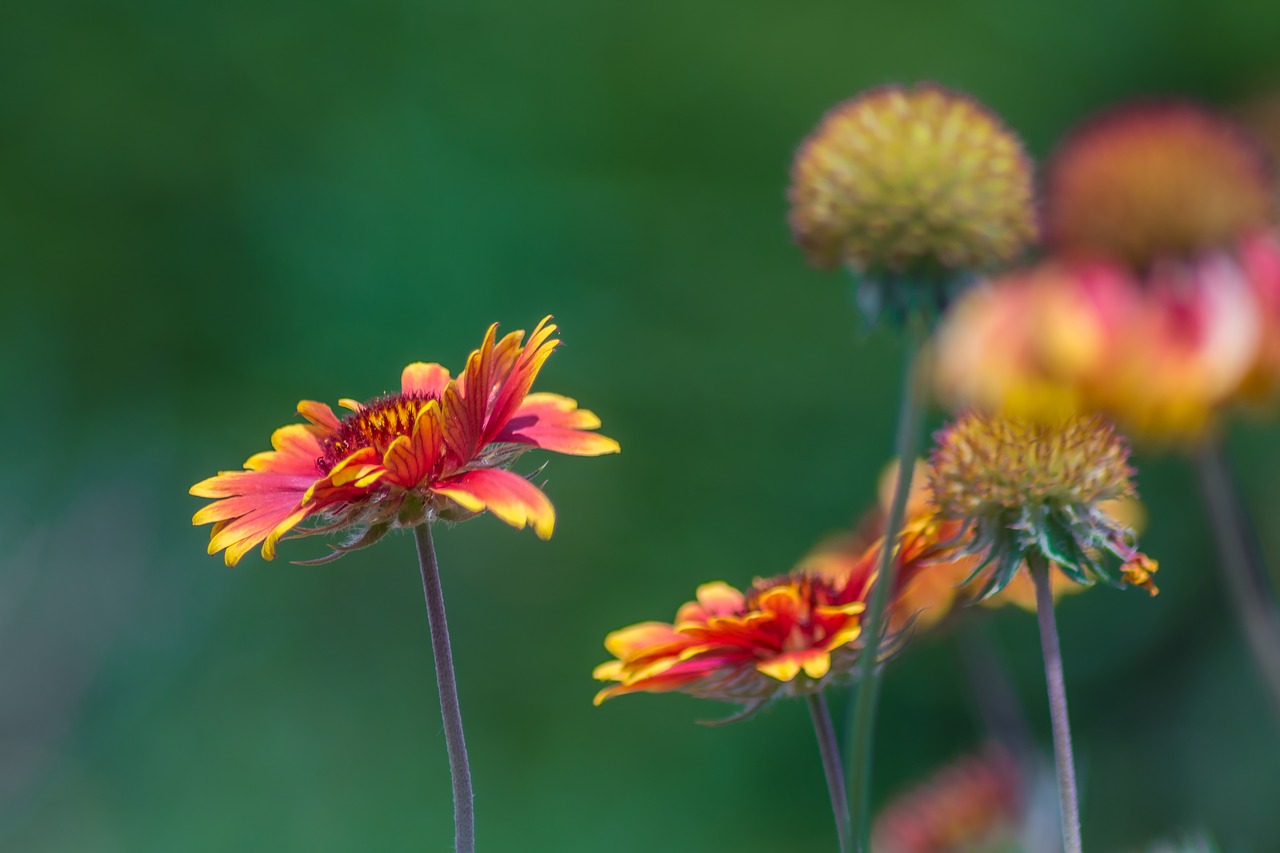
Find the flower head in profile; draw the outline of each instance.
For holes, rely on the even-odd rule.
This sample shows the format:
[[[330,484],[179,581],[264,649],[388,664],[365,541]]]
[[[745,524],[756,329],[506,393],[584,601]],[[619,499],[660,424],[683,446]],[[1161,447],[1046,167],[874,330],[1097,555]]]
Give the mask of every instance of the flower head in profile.
[[[1024,823],[1025,799],[1030,787],[1016,760],[1003,748],[992,746],[983,752],[963,757],[937,771],[925,782],[893,799],[877,817],[872,830],[872,849],[877,853],[992,853],[1008,849],[1018,840]]]
[[[744,593],[721,581],[700,585],[695,600],[680,607],[673,623],[643,622],[608,634],[604,646],[616,658],[597,667],[592,675],[598,680],[615,682],[596,693],[595,704],[625,693],[682,691],[698,697],[742,704],[744,717],[778,695],[803,695],[821,689],[827,679],[849,671],[857,657],[866,582],[866,576],[844,584],[815,576],[788,575],[758,580]]]
[[[1011,261],[1035,238],[1031,164],[1020,142],[993,113],[969,97],[930,83],[909,87],[894,85],[870,90],[833,108],[798,150],[792,169],[790,224],[795,238],[815,266],[830,268],[844,264],[889,291],[912,280],[944,281]],[[911,294],[886,292],[883,296],[900,302]]]
[[[930,461],[930,485],[939,516],[962,522],[967,532],[956,552],[980,558],[972,576],[986,572],[985,598],[1008,587],[1030,553],[1037,553],[1077,584],[1090,585],[1099,579],[1111,584],[1141,586],[1156,594],[1151,578],[1158,565],[1133,546],[1133,531],[1108,506],[1108,502],[1135,496],[1127,445],[1108,422],[1097,416],[1073,417],[1051,424],[970,413],[962,416],[939,433]]]
[[[555,516],[551,502],[535,485],[505,468],[527,449],[536,448],[587,456],[618,452],[617,442],[591,431],[599,426],[598,418],[571,399],[554,394],[529,392],[538,372],[559,342],[547,317],[525,341],[521,330],[497,340],[495,323],[456,379],[439,364],[414,363],[403,369],[400,391],[361,403],[347,398],[339,401],[350,413],[340,419],[327,404],[306,400],[298,403],[298,413],[310,423],[284,426],[272,435],[272,450],[249,457],[244,471],[222,472],[191,487],[191,494],[214,500],[194,515],[193,524],[213,523],[208,553],[225,549],[225,563],[234,566],[245,553],[260,545],[264,559],[272,559],[281,536],[343,531],[350,536],[329,558],[372,543],[393,527],[413,527],[436,519],[459,520],[487,510],[516,529],[531,526],[543,540],[552,534]]]
[[[732,720],[746,716],[774,697],[806,695],[851,674],[862,647],[862,612],[875,581],[878,551],[855,537],[840,536],[821,543],[788,574],[758,580],[744,593],[721,581],[700,585],[695,600],[680,607],[673,622],[644,622],[612,632],[606,637],[605,647],[615,658],[595,668],[594,678],[610,683],[595,696],[595,704],[626,693],[680,691],[699,697],[740,704],[744,710]],[[911,615],[891,604],[886,655],[898,648]],[[922,562],[912,561],[899,566],[894,589],[900,591],[908,586]]]
[[[896,556],[899,581],[890,613],[890,634],[903,634],[906,627],[915,632],[927,630],[942,622],[956,610],[977,600],[986,584],[980,577],[981,556],[967,547],[973,534],[961,518],[943,517],[930,489],[931,468],[925,460],[916,460]],[[877,561],[884,544],[883,531],[896,480],[897,462],[887,465],[881,477],[879,503],[864,516],[857,533],[844,539],[860,546],[839,548],[840,537],[834,537],[816,550],[800,566],[829,571],[856,558]],[[1035,612],[1034,589],[1028,572],[1018,571],[1006,587],[980,602],[990,608],[1012,605]],[[1120,499],[1100,503],[1101,509],[1119,524],[1138,525],[1141,520],[1141,507],[1136,500]],[[1060,572],[1050,579],[1055,601],[1061,596],[1085,589]]]

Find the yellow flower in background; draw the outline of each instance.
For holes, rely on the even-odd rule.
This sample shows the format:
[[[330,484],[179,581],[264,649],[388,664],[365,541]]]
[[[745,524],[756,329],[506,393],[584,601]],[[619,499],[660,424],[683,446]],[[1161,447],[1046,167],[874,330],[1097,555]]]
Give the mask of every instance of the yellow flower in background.
[[[1123,273],[1102,263],[1072,267],[1048,262],[971,289],[954,304],[935,335],[932,371],[939,398],[952,408],[1002,412],[1011,416],[1043,420],[1060,419],[1086,409],[1093,403],[1089,396],[1100,372],[1115,368],[1110,362],[1113,336],[1120,331],[1111,326],[1115,312],[1102,311],[1098,300],[1125,293],[1129,283]]]
[[[1195,440],[1211,428],[1223,407],[1244,391],[1252,373],[1255,386],[1266,385],[1258,294],[1252,292],[1238,268],[1217,256],[1175,267],[1159,267],[1144,283],[1114,264],[1102,261],[1048,262],[973,289],[959,299],[938,330],[934,352],[934,380],[938,395],[947,405],[1051,422],[1078,412],[1103,411],[1147,443],[1180,444]]]
[[[554,528],[555,510],[539,488],[505,467],[532,447],[586,457],[619,451],[617,442],[593,432],[600,420],[568,397],[529,391],[542,365],[559,344],[547,317],[523,344],[524,332],[515,331],[496,341],[496,323],[456,380],[439,364],[414,363],[403,369],[400,391],[361,403],[347,398],[339,402],[351,412],[341,420],[325,403],[303,400],[297,410],[309,423],[281,427],[272,437],[273,450],[253,455],[245,464],[246,471],[222,472],[191,487],[191,494],[215,501],[194,515],[193,524],[213,523],[208,553],[225,549],[226,565],[235,565],[246,552],[261,544],[264,559],[273,559],[277,540],[291,532],[294,536],[336,531],[351,532],[348,541],[334,548],[333,557],[372,543],[391,528],[414,526],[441,518],[455,521],[487,510],[516,529],[531,526],[540,538],[547,539]],[[319,527],[299,527],[310,519],[319,519]]]
[[[951,406],[1052,421],[1072,412],[1103,412],[1134,437],[1149,443],[1183,445],[1200,441],[1234,402],[1274,402],[1280,390],[1280,242],[1273,228],[1274,196],[1258,149],[1227,121],[1191,104],[1137,104],[1110,111],[1069,136],[1051,162],[1045,203],[1046,237],[1053,256],[1041,266],[1007,276],[964,294],[938,332],[935,375],[939,396]]]
[[[1129,271],[1139,283],[1139,310],[1123,324],[1128,339],[1116,346],[1114,380],[1097,385],[1098,407],[1111,413],[1135,435],[1199,437],[1211,425],[1216,412],[1233,399],[1267,397],[1280,385],[1280,251],[1274,230],[1276,210],[1274,188],[1262,146],[1232,121],[1188,102],[1137,102],[1106,111],[1071,133],[1049,164],[1046,194],[1046,240],[1058,256],[1103,258]]]

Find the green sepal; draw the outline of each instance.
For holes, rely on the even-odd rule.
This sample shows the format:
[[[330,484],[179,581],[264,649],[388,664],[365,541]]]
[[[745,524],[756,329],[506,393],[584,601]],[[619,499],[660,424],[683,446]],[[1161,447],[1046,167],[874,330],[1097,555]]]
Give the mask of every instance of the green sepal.
[[[1001,549],[996,560],[996,567],[990,583],[978,600],[985,600],[1002,591],[1011,581],[1024,562],[1025,556],[1025,548],[1018,544],[1014,538],[1010,536],[1007,547]]]
[[[953,271],[932,264],[908,271],[897,272],[886,270],[861,271],[850,267],[852,282],[852,301],[865,322],[872,327],[885,318],[900,327],[905,326],[909,317],[917,313],[924,317],[928,328],[933,328],[951,303],[977,279],[970,271]]]
[[[1093,565],[1086,549],[1081,546],[1070,521],[1057,512],[1049,511],[1037,531],[1038,535],[1037,544],[1045,557],[1071,580],[1079,585],[1090,586],[1095,582],[1089,577],[1089,571]]]
[[[974,532],[974,542],[963,553],[981,556],[977,565],[959,585],[963,587],[969,585],[992,564],[1003,551],[1010,547],[1016,547],[1014,539],[1004,527],[987,526],[979,524]]]

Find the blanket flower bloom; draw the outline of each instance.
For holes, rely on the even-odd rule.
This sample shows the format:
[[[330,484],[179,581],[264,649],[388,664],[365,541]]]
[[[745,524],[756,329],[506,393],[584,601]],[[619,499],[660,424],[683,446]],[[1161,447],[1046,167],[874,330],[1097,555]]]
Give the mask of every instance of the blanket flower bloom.
[[[700,585],[695,600],[680,607],[673,623],[643,622],[608,634],[604,644],[616,659],[597,666],[592,676],[598,680],[616,682],[596,693],[595,704],[625,693],[682,691],[698,697],[742,704],[744,717],[778,695],[804,695],[820,690],[828,677],[848,672],[856,658],[867,582],[866,575],[843,584],[817,576],[787,575],[757,581],[744,593],[721,581]]]
[[[222,472],[191,487],[191,494],[215,501],[194,514],[193,524],[214,523],[208,548],[210,555],[224,549],[226,565],[234,566],[248,551],[260,545],[263,557],[271,560],[280,537],[339,531],[355,531],[327,560],[372,543],[392,528],[416,526],[436,519],[459,520],[487,510],[516,529],[531,526],[540,538],[550,538],[555,521],[554,507],[538,487],[505,467],[531,447],[586,457],[619,451],[618,443],[594,432],[600,419],[568,397],[529,391],[544,362],[560,343],[548,316],[524,342],[524,331],[515,331],[497,341],[495,323],[456,379],[440,364],[412,363],[402,371],[401,391],[361,403],[347,398],[338,402],[351,413],[340,419],[326,403],[301,400],[296,411],[310,423],[286,425],[272,434],[272,450],[249,457],[244,471]],[[299,527],[314,518],[318,526]]]
[[[1053,258],[1041,267],[1012,275],[964,297],[939,334],[936,377],[941,395],[954,405],[1053,420],[1070,411],[1103,411],[1131,434],[1163,445],[1195,442],[1213,428],[1220,412],[1232,402],[1271,400],[1280,388],[1280,247],[1274,228],[1274,196],[1260,150],[1229,122],[1185,102],[1129,105],[1103,114],[1071,134],[1050,163],[1045,204],[1046,239]]]
[[[825,269],[845,265],[866,279],[863,285],[874,288],[881,301],[902,302],[912,297],[940,300],[940,293],[907,293],[912,282],[944,280],[1011,261],[1036,237],[1031,164],[1020,142],[991,111],[969,97],[927,82],[910,88],[897,85],[874,88],[833,108],[798,149],[792,169],[790,223],[795,238],[812,264]]]
[[[846,534],[822,542],[787,574],[756,581],[745,593],[719,580],[699,586],[695,600],[682,605],[672,623],[648,621],[615,631],[606,636],[605,647],[616,658],[598,666],[592,675],[599,681],[614,682],[597,693],[595,704],[626,693],[680,691],[699,697],[741,704],[744,710],[733,719],[748,715],[774,697],[809,695],[851,672],[862,648],[862,616],[869,593],[874,588],[879,549]],[[908,547],[895,577],[895,593],[907,589],[925,562]],[[886,655],[896,650],[914,614],[892,608]]]
[[[991,597],[1007,587],[1023,566],[1029,552],[1036,551],[1075,583],[1087,586],[1099,579],[1113,585],[1136,585],[1156,594],[1151,578],[1158,564],[1134,547],[1132,530],[1106,503],[1136,496],[1126,444],[1109,423],[1097,416],[1074,417],[1055,424],[987,417],[969,412],[940,432],[930,462],[930,484],[940,517],[960,521],[967,533],[957,544],[956,556],[974,555],[980,558],[971,579],[990,569],[982,597]],[[1108,556],[1122,561],[1118,572],[1109,564]]]

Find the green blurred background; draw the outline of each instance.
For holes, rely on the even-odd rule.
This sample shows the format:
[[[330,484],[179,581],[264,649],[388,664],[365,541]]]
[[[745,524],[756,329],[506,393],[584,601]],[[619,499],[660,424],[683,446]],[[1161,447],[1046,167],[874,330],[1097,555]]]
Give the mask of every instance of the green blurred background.
[[[973,92],[1004,116],[1038,157],[1082,114],[1132,94],[1183,93],[1228,106],[1280,82],[1280,8],[1273,2],[839,2],[465,3],[327,0],[276,3],[53,0],[0,7],[0,285],[3,289],[4,488],[0,501],[0,849],[7,851],[448,850],[452,836],[448,774],[413,542],[401,535],[325,568],[289,565],[324,550],[320,541],[288,543],[272,565],[251,553],[234,572],[204,553],[209,530],[190,527],[189,485],[260,450],[300,398],[370,397],[395,386],[404,363],[425,358],[458,368],[490,322],[525,329],[554,312],[566,342],[538,383],[595,409],[624,453],[600,459],[552,458],[546,472],[560,522],[549,544],[487,518],[437,534],[474,774],[481,849],[498,851],[808,851],[834,847],[818,758],[803,703],[778,704],[748,722],[713,730],[694,723],[729,711],[681,696],[634,696],[591,707],[605,632],[645,618],[669,618],[705,579],[742,583],[787,569],[818,537],[862,512],[890,450],[900,348],[894,334],[861,332],[842,279],[807,269],[785,229],[785,181],[792,150],[829,105],[875,83],[932,79]],[[1147,550],[1162,561],[1160,598],[1102,590],[1066,601],[1059,611],[1083,783],[1085,838],[1093,850],[1124,850],[1181,828],[1208,827],[1228,850],[1280,850],[1280,740],[1216,580],[1214,554],[1187,464],[1144,457],[1140,482],[1151,513]],[[919,641],[888,670],[878,741],[877,802],[982,738],[952,635]],[[1280,431],[1252,422],[1235,427],[1231,445],[1273,564],[1280,564]],[[989,623],[1043,743],[1048,732],[1034,621],[1021,613],[1001,613]]]

